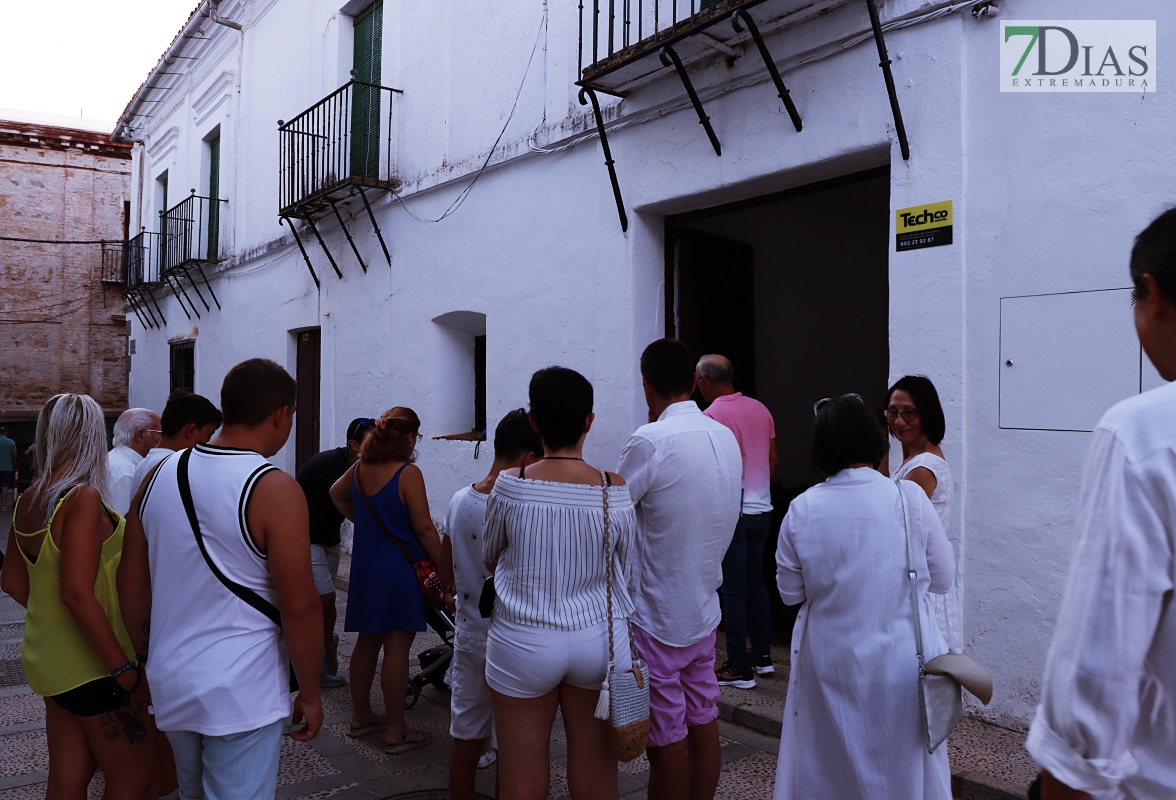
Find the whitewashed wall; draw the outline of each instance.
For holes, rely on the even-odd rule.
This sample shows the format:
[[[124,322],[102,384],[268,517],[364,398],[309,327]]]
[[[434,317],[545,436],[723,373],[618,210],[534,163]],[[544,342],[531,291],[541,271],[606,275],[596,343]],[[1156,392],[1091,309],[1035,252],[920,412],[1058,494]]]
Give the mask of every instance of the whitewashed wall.
[[[199,61],[141,134],[135,168],[147,188],[166,164],[173,193],[197,179],[199,142],[214,123],[222,125],[222,180],[232,226],[224,238],[230,257],[212,281],[224,307],[190,323],[169,296],[166,331],[134,330],[131,404],[161,407],[168,388],[168,339],[198,327],[196,390],[215,398],[225,369],[245,358],[264,355],[294,369],[292,329],[322,328],[322,447],[337,445],[350,418],[400,404],[417,409],[426,435],[442,434],[431,415],[459,378],[445,373],[447,334],[431,319],[458,309],[485,313],[488,338],[488,421],[524,403],[531,371],[557,362],[582,371],[597,388],[597,420],[586,455],[599,465],[613,465],[629,432],[646,419],[636,359],[645,344],[663,334],[663,217],[882,165],[892,166],[892,209],[949,198],[955,203],[955,245],[891,256],[891,374],[922,373],[935,379],[949,420],[944,449],[956,475],[958,500],[951,534],[961,552],[968,650],[997,677],[997,698],[982,714],[1009,725],[1025,725],[1031,714],[1073,543],[1072,525],[1086,434],[998,428],[999,298],[1007,296],[1125,286],[1130,238],[1159,211],[1176,202],[1175,110],[1170,94],[1020,95],[999,93],[997,22],[959,14],[887,35],[913,155],[900,159],[873,41],[785,73],[806,128],[796,135],[767,81],[728,92],[706,102],[724,153],[717,159],[689,107],[617,130],[609,137],[632,224],[622,236],[596,139],[549,156],[527,152],[530,131],[540,145],[558,144],[589,125],[574,92],[577,14],[574,2],[551,2],[548,24],[496,160],[455,215],[438,224],[419,224],[387,197],[375,209],[393,258],[388,268],[365,216],[349,223],[370,269],[364,275],[334,223],[322,227],[345,279],[337,280],[316,244],[307,246],[323,285],[318,292],[277,213],[278,119],[289,119],[345,82],[349,63],[349,22],[326,0],[225,1],[221,14],[245,24],[245,34],[214,28],[215,56]],[[384,83],[405,90],[395,103],[397,172],[414,213],[432,219],[444,212],[484,158],[511,108],[546,7],[541,0],[481,4],[385,0]],[[423,441],[418,455],[438,518],[453,490],[483,475],[492,456],[487,446],[475,462],[473,443]],[[780,64],[867,25],[863,4],[852,3],[767,41]],[[1109,13],[1095,0],[1007,0],[1002,18],[1097,19]],[[682,88],[670,72],[609,111],[623,117],[681,102]],[[735,61],[691,68],[701,93],[763,71],[754,51]],[[1163,0],[1137,0],[1132,17],[1173,21],[1176,14]],[[882,5],[887,18],[942,4],[893,0]],[[1171,24],[1159,24],[1160,65],[1176,47]],[[275,460],[290,469],[292,445]]]

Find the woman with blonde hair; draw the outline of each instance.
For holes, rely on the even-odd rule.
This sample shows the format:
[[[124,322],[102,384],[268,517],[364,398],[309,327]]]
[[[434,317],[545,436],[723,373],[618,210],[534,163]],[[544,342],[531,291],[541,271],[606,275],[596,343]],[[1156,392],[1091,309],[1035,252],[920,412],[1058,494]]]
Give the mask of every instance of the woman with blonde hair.
[[[425,747],[430,741],[429,733],[407,728],[402,701],[408,678],[409,651],[417,632],[425,631],[425,603],[410,556],[416,560],[441,563],[441,542],[430,515],[422,471],[412,463],[419,438],[420,418],[408,407],[395,407],[367,423],[371,429],[361,445],[358,461],[331,487],[330,494],[335,505],[355,526],[345,630],[359,633],[350,663],[350,681],[353,709],[348,735],[356,737],[384,730],[384,748],[390,755]],[[385,701],[386,718],[372,713],[370,693],[381,648],[385,652],[380,678]]]
[[[109,506],[105,426],[102,410],[89,395],[62,394],[50,399],[38,417],[36,458],[38,477],[16,506],[8,544],[9,555],[0,574],[0,587],[27,609],[22,652],[24,670],[31,688],[45,699],[49,765],[47,798],[81,800],[98,766],[104,771],[107,800],[155,800],[158,783],[153,725],[147,713],[148,693],[137,658],[122,619],[114,580],[122,549],[124,520]]]

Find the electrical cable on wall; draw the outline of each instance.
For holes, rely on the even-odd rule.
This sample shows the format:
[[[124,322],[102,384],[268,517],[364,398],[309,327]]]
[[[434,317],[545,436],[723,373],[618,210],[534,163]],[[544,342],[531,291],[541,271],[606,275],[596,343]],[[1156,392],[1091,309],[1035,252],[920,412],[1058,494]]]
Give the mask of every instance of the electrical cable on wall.
[[[394,189],[393,194],[400,202],[405,211],[415,220],[422,223],[438,223],[454,213],[463,203],[478,180],[487,168],[501,140],[514,116],[534,58],[540,42],[544,37],[548,19],[548,11],[545,3],[540,26],[517,93],[505,123],[479,170],[470,182],[439,218],[435,219],[425,219],[418,216],[408,207],[402,195]]]

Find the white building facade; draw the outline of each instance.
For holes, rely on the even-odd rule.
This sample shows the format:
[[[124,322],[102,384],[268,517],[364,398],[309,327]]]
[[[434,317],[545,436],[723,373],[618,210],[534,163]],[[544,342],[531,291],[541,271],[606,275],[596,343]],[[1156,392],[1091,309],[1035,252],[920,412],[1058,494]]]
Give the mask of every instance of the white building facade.
[[[1086,0],[1001,0],[997,3],[886,0],[877,4],[905,135],[900,137],[866,0],[720,0],[700,10],[688,0],[516,0],[495,4],[390,0],[205,0],[127,108],[114,135],[135,145],[128,311],[132,326],[130,405],[161,408],[172,385],[187,385],[216,400],[225,370],[247,357],[271,357],[300,378],[299,433],[274,461],[290,471],[309,452],[341,444],[348,421],[401,404],[418,411],[426,438],[417,451],[437,517],[454,490],[484,475],[491,451],[475,439],[511,409],[526,405],[528,376],[551,363],[576,368],[595,386],[597,420],[587,443],[590,462],[612,468],[629,433],[647,419],[637,360],[647,343],[666,334],[734,358],[739,386],[767,403],[777,420],[780,497],[811,483],[807,439],[814,400],[854,390],[880,408],[890,381],[913,372],[935,381],[948,419],[943,447],[958,483],[950,535],[959,552],[966,650],[994,673],[998,694],[981,716],[1011,726],[1028,725],[1074,541],[1072,528],[1087,434],[1110,404],[1159,383],[1131,329],[1127,261],[1133,236],[1176,199],[1176,107],[1159,71],[1176,36],[1176,10],[1162,0],[1109,4]],[[623,229],[590,100],[576,81],[595,87],[627,223]],[[802,123],[798,132],[744,17],[731,24],[736,10],[752,18]],[[714,145],[673,62],[680,61],[718,146]]]

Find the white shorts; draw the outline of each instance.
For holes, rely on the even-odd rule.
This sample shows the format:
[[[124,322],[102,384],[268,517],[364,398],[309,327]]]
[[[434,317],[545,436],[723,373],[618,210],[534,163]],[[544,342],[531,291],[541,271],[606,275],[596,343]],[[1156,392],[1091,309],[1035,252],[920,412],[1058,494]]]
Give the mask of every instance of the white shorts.
[[[451,690],[451,719],[450,734],[454,739],[475,740],[491,736],[493,729],[493,717],[490,693],[485,674],[485,650],[483,646],[479,651],[455,649],[447,673],[447,681]]]
[[[563,683],[590,690],[600,689],[606,675],[608,660],[607,625],[603,622],[581,630],[569,631],[535,627],[506,620],[495,614],[487,639],[486,681],[493,690],[514,698],[535,698],[545,695]],[[615,669],[624,670],[631,668],[630,646],[627,627],[623,619],[614,619]]]
[[[311,544],[311,555],[312,575],[319,596],[330,594],[337,591],[333,580],[337,577],[342,549],[341,544],[329,548],[319,545]]]

